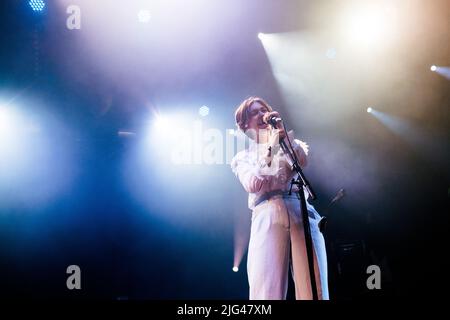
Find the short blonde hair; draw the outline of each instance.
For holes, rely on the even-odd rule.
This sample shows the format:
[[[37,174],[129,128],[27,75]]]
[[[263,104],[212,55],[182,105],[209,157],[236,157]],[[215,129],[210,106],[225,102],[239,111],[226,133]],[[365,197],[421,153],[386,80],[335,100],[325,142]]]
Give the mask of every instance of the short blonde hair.
[[[237,108],[235,112],[235,118],[236,124],[240,130],[242,130],[244,133],[247,129],[247,122],[249,118],[249,110],[253,103],[257,102],[264,106],[265,107],[271,112],[272,111],[272,107],[263,99],[259,97],[256,97],[252,96],[244,100]]]

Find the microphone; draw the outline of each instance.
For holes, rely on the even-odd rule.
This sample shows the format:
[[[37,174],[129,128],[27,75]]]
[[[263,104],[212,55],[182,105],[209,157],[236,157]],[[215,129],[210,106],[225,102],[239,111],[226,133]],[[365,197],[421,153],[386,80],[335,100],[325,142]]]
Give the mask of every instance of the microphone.
[[[271,117],[267,119],[267,117],[264,117],[263,120],[266,124],[269,124],[275,128],[276,128],[278,123],[282,121],[283,120],[279,117],[277,117],[273,115]]]

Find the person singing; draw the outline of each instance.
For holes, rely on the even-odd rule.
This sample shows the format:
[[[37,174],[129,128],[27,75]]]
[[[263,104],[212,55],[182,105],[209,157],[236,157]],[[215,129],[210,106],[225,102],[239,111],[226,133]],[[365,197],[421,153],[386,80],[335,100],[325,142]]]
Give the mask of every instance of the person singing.
[[[292,169],[292,162],[280,147],[279,140],[289,137],[301,167],[305,167],[307,163],[308,144],[294,138],[293,132],[286,133],[281,122],[277,122],[277,126],[273,128],[268,124],[270,117],[280,117],[278,112],[274,111],[269,104],[259,97],[250,97],[242,102],[235,111],[236,126],[249,137],[251,142],[249,147],[235,155],[231,162],[232,170],[248,194],[248,205],[252,212],[251,232],[248,250],[247,267],[249,286],[249,299],[254,300],[286,300],[288,281],[288,268],[291,267],[295,288],[296,299],[312,299],[312,295],[299,197],[299,190],[294,187],[291,195],[288,194],[291,180],[296,174]],[[307,202],[307,206],[313,244],[315,277],[319,299],[329,299],[327,279],[327,261],[324,237],[318,227],[320,216],[312,205]],[[308,193],[303,191],[307,200]]]

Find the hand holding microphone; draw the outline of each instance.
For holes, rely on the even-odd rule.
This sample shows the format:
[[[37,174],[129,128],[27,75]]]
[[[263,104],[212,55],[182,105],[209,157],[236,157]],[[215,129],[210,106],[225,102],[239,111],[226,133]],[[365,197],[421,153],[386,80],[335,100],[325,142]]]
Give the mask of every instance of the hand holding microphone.
[[[264,114],[263,118],[263,122],[271,126],[275,129],[278,130],[279,139],[281,140],[285,138],[286,137],[286,133],[283,126],[281,117],[277,111],[271,111],[273,112],[268,112]]]

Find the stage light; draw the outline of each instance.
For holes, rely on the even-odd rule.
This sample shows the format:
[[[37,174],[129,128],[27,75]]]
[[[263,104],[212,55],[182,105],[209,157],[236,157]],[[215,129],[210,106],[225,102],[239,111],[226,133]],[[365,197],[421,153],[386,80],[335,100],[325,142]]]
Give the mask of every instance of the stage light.
[[[265,36],[265,34],[263,33],[258,33],[258,37],[261,41],[264,40]]]
[[[19,203],[34,207],[52,200],[57,196],[67,191],[66,187],[71,183],[73,175],[73,164],[71,160],[71,153],[74,149],[74,144],[67,140],[67,128],[60,126],[53,115],[46,115],[45,110],[40,109],[38,113],[34,113],[31,109],[18,104],[11,105],[11,97],[7,105],[0,108],[0,194],[6,190],[14,191],[5,193],[6,197],[2,197],[1,203]],[[29,100],[22,95],[22,101],[30,106],[36,103],[33,98]]]
[[[4,108],[6,107],[0,107],[0,139],[4,140],[6,141],[13,131],[14,132],[15,127],[14,122],[14,115],[9,111],[11,110]]]
[[[165,132],[169,130],[170,128],[170,122],[167,118],[163,116],[158,114],[159,115],[156,115],[154,122],[154,128],[159,132]]]
[[[209,108],[207,106],[203,106],[199,108],[199,115],[203,117],[207,116],[209,113]]]
[[[118,136],[123,137],[130,137],[135,135],[135,133],[130,131],[125,131],[121,130],[119,131],[118,132]]]
[[[189,115],[179,112],[163,114],[158,113],[153,114],[153,118],[147,127],[144,140],[146,144],[144,152],[148,152],[148,156],[155,157],[163,162],[169,164],[171,160],[173,164],[181,164],[187,161],[186,159],[191,156],[191,141],[193,133],[194,122]],[[199,119],[197,122],[201,122]]]
[[[24,149],[24,147],[27,143],[26,134],[31,132],[28,127],[29,127],[22,114],[14,108],[8,107],[0,107],[0,153],[2,156],[2,161],[6,161],[10,164],[19,161],[19,155]]]
[[[380,19],[375,13],[373,14],[358,16],[354,17],[351,23],[350,29],[351,37],[355,40],[363,42],[369,42],[378,38],[381,34],[380,29],[382,29],[381,17]]]
[[[370,107],[368,107],[367,110],[368,113],[372,113],[372,110],[374,110]]]
[[[149,10],[140,10],[138,13],[138,18],[139,22],[144,23],[148,23],[150,21],[151,17],[151,15]]]
[[[235,266],[232,268],[233,272],[238,272],[238,270],[239,270],[237,266]]]
[[[26,143],[27,138],[41,132],[40,127],[30,119],[30,117],[23,114],[15,108],[0,106],[0,153],[8,151],[17,150]]]
[[[444,77],[450,80],[450,67],[444,66],[436,66],[434,65],[429,69],[433,72],[435,72]]]
[[[379,47],[386,43],[388,38],[392,37],[396,33],[395,22],[395,12],[377,4],[375,2],[370,5],[362,3],[357,6],[353,6],[349,7],[342,17],[342,23],[345,33],[345,38],[355,46],[359,47],[370,46],[375,46]]]
[[[29,3],[33,11],[40,12],[44,9],[45,5],[45,2],[42,0],[30,0]]]

